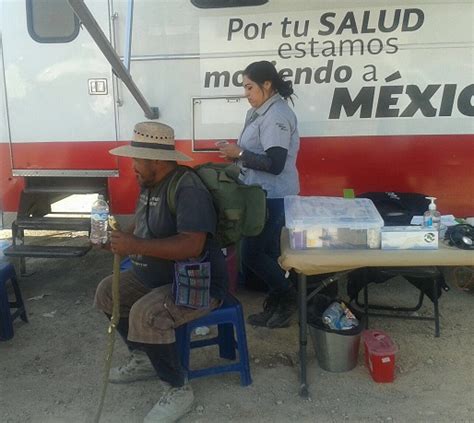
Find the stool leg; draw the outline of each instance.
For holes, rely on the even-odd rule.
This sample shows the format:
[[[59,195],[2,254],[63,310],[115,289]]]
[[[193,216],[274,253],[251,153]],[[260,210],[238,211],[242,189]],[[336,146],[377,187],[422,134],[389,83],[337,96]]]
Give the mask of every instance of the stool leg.
[[[218,337],[219,353],[221,358],[232,360],[236,359],[236,344],[234,336],[234,329],[232,323],[227,323],[223,324],[218,324]]]
[[[28,322],[26,311],[22,297],[18,282],[16,276],[12,276],[11,279],[13,289],[15,294],[16,300],[16,304],[17,308],[22,311],[21,312],[20,317],[24,322]]]
[[[245,321],[244,321],[242,308],[239,304],[238,308],[236,329],[237,335],[237,344],[239,352],[239,356],[241,367],[240,373],[241,377],[241,386],[249,386],[252,382],[250,371],[250,367],[247,344],[245,326]]]
[[[6,286],[6,280],[2,280],[4,281],[0,281],[0,340],[10,340],[13,336],[13,326],[10,312],[10,308]]]

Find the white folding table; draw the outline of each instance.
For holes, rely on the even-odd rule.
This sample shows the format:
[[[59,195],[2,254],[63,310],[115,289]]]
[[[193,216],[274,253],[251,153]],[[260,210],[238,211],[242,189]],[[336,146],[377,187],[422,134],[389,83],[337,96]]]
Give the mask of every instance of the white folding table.
[[[365,267],[405,267],[428,266],[474,266],[474,250],[464,250],[447,246],[441,242],[438,250],[392,250],[370,249],[322,249],[294,250],[290,248],[288,230],[284,228],[281,237],[281,255],[279,259],[280,266],[286,270],[295,270],[298,275],[298,299],[300,328],[299,333],[300,379],[300,396],[308,397],[306,349],[307,345],[307,276],[346,271],[353,269]]]

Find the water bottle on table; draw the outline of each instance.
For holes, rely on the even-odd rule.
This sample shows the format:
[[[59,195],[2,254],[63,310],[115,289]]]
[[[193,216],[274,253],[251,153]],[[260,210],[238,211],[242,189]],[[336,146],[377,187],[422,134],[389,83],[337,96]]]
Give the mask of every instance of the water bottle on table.
[[[109,210],[109,206],[105,200],[103,195],[99,195],[96,201],[93,203],[91,211],[91,226],[90,239],[91,243],[99,245],[104,244],[108,241],[108,235],[107,230],[108,224]]]

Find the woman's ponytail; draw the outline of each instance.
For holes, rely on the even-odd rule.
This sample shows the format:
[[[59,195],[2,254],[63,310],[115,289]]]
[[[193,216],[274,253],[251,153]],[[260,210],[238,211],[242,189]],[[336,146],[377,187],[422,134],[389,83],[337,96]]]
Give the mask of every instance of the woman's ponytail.
[[[279,76],[280,81],[278,86],[276,87],[275,87],[280,95],[285,99],[289,99],[293,102],[292,98],[291,97],[294,93],[294,92],[291,81],[286,81],[284,80]]]
[[[265,81],[269,81],[272,83],[272,87],[278,92],[280,96],[287,100],[288,98],[294,105],[292,97],[294,93],[292,82],[284,80],[278,73],[273,63],[266,61],[257,61],[259,62],[254,62],[248,65],[244,71],[244,75],[261,86]]]

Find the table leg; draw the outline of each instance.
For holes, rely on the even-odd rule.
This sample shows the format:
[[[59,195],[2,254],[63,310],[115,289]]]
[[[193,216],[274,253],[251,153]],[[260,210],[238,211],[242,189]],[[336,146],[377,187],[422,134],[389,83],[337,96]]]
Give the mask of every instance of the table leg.
[[[433,286],[433,297],[434,311],[435,333],[435,337],[440,337],[440,332],[439,315],[438,294],[439,278],[435,276]]]
[[[299,324],[300,328],[299,337],[300,349],[299,353],[300,357],[300,386],[299,393],[301,397],[308,398],[309,394],[307,383],[307,358],[306,354],[307,340],[307,280],[306,275],[299,273],[298,276],[298,296]]]
[[[367,277],[365,277],[364,294],[364,304],[365,324],[365,329],[368,329],[369,327],[369,312],[368,293],[368,285],[369,283]],[[366,269],[365,274],[367,274],[367,270]]]

